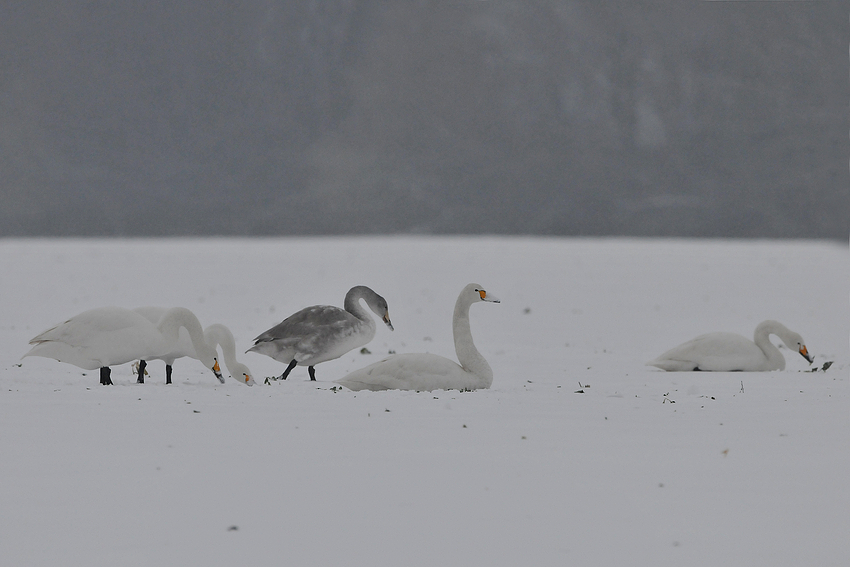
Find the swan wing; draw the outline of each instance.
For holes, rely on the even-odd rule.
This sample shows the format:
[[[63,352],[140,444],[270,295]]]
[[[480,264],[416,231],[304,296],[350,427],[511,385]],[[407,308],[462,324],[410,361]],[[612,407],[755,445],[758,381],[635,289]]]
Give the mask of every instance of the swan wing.
[[[43,356],[70,363],[85,369],[91,369],[125,363],[140,358],[150,358],[162,353],[165,344],[161,334],[152,323],[139,314],[127,309],[107,307],[89,310],[71,318],[33,338],[29,343],[35,345],[25,356]]]
[[[687,371],[692,370],[715,371],[753,371],[762,369],[767,360],[763,352],[750,340],[740,335],[733,333],[718,332],[702,335],[669,350],[648,364],[670,371]]]
[[[31,340],[29,344],[36,344],[49,341],[61,342],[71,346],[84,347],[102,342],[104,336],[114,333],[125,334],[135,332],[139,327],[155,330],[152,324],[140,315],[127,309],[107,307],[94,309],[83,312],[43,332]]]
[[[374,336],[374,321],[363,322],[348,312],[335,306],[313,306],[302,310],[294,314],[256,338],[254,346],[249,350],[261,353],[286,362],[292,358],[303,364],[315,364],[336,358],[357,347],[368,343]]]
[[[43,341],[34,345],[30,351],[24,354],[22,358],[33,356],[51,358],[60,362],[64,362],[88,370],[95,370],[105,365],[98,358],[94,358],[85,348],[72,346],[62,342],[56,341]]]
[[[352,390],[406,390],[429,391],[441,389],[461,389],[468,388],[471,381],[468,373],[455,362],[437,355],[426,353],[411,353],[394,355],[359,370],[352,372],[336,382]]]
[[[302,338],[314,334],[317,330],[325,327],[334,328],[350,325],[356,318],[345,310],[332,306],[312,306],[304,309],[286,318],[282,322],[255,338],[255,342],[267,342],[271,341],[296,342]]]

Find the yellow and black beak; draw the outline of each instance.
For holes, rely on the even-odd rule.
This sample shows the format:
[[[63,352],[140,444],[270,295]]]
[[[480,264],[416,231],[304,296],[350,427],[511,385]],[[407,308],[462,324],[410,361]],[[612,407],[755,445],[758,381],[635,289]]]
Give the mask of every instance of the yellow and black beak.
[[[394,331],[394,328],[389,317],[388,310],[384,315],[382,319],[383,321],[391,331]]]
[[[217,359],[215,359],[215,362],[212,368],[212,370],[214,373],[216,377],[222,384],[226,382],[225,381],[221,373],[220,367]]]
[[[500,303],[500,300],[491,294],[488,294],[484,289],[479,289],[478,292],[482,301],[492,302],[496,303]]]
[[[799,352],[810,364],[813,363],[814,357],[809,354],[805,345],[802,345],[799,350]]]

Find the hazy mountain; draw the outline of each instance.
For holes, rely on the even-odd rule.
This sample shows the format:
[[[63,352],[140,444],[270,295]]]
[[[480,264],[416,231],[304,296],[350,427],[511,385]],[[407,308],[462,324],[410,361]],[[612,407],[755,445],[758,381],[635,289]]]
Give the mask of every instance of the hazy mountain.
[[[391,232],[816,237],[847,238],[850,228],[848,113],[848,11],[846,2],[636,2],[498,1],[176,2],[46,2],[3,2],[0,10],[0,235],[114,235],[387,233]]]

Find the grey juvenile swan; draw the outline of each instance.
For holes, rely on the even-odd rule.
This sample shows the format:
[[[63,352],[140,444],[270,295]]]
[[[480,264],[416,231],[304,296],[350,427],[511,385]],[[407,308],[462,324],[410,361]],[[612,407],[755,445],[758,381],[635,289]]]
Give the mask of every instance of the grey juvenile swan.
[[[257,337],[254,346],[247,351],[263,354],[289,365],[279,378],[285,380],[295,365],[307,366],[311,381],[316,381],[314,365],[338,358],[353,349],[363,346],[372,340],[376,331],[375,321],[362,306],[360,300],[364,300],[371,310],[382,319],[389,329],[393,330],[386,300],[367,286],[356,286],[351,288],[345,296],[344,309],[333,306],[319,305],[305,308],[297,312]]]

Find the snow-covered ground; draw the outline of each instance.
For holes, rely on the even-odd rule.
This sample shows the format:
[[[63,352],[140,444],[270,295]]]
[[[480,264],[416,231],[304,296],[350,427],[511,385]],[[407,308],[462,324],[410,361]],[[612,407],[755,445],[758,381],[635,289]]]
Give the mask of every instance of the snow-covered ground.
[[[505,565],[747,565],[846,565],[850,556],[849,247],[829,242],[387,237],[371,238],[151,240],[0,240],[0,498],[0,556],[4,565]],[[308,382],[306,368],[296,367],[288,381],[262,385],[265,377],[279,375],[284,366],[262,355],[239,354],[259,383],[251,389],[229,378],[223,386],[194,359],[175,363],[174,384],[166,387],[162,362],[150,362],[147,384],[136,384],[129,365],[113,368],[114,387],[99,386],[98,374],[47,359],[21,358],[31,337],[63,319],[94,306],[182,305],[193,310],[204,325],[219,321],[232,328],[240,354],[254,337],[305,305],[340,304],[347,289],[355,284],[369,285],[388,300],[395,333],[380,324],[367,354],[355,352],[317,367],[318,382]],[[503,302],[471,306],[474,341],[494,369],[493,389],[473,392],[335,392],[331,381],[394,352],[431,352],[454,358],[450,320],[457,293],[468,282],[478,282]],[[834,360],[829,371],[812,373],[804,358],[784,348],[786,371],[766,373],[664,373],[643,363],[699,333],[724,330],[750,335],[759,321],[775,318],[803,335],[817,367]]]

